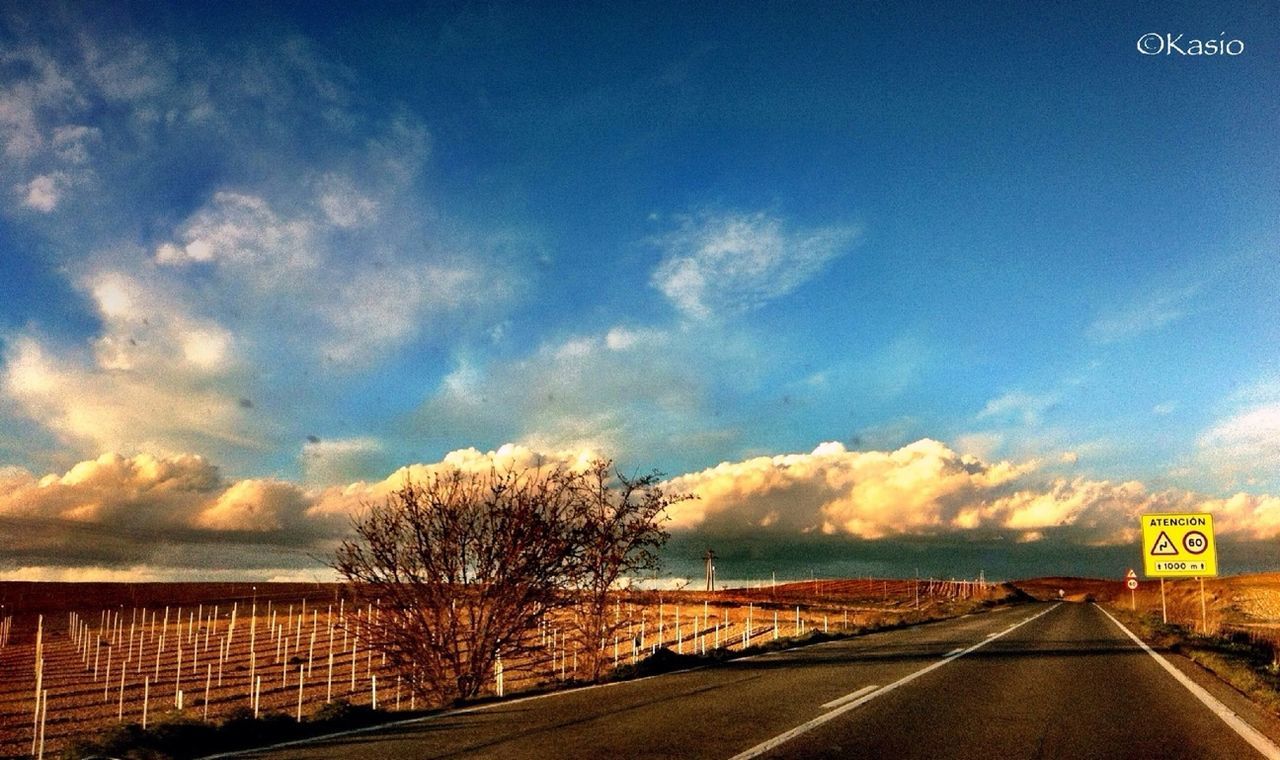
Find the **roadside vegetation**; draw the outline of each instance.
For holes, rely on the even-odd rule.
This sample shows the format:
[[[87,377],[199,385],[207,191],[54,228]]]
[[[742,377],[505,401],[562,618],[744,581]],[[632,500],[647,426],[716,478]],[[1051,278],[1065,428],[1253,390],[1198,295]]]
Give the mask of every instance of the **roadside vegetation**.
[[[389,712],[340,700],[328,704],[301,722],[283,712],[268,713],[255,718],[251,709],[241,708],[221,723],[210,723],[176,713],[165,715],[145,729],[137,722],[115,727],[95,737],[73,741],[63,749],[60,756],[66,760],[78,760],[91,757],[108,757],[126,760],[182,760],[268,745],[370,726],[407,716],[400,714],[393,716]]]
[[[1205,634],[1197,631],[1196,626],[1173,622],[1164,623],[1159,612],[1135,612],[1110,604],[1110,611],[1154,650],[1186,656],[1274,714],[1280,715],[1280,643],[1273,638],[1230,627],[1219,627],[1216,632]]]

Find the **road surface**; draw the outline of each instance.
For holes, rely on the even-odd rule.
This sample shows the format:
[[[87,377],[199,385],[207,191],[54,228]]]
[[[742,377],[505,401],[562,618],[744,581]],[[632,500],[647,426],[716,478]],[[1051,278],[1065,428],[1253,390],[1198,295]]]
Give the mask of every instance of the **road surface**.
[[[1274,734],[1276,728],[1219,686],[1212,689],[1249,722],[1240,721],[1211,696],[1221,716],[1189,689],[1095,605],[1079,603],[1023,605],[949,621],[735,661],[727,665],[454,712],[398,726],[241,755],[275,760],[335,758],[382,760],[454,758],[768,758],[1250,758],[1279,755],[1274,744],[1248,726],[1251,722]]]

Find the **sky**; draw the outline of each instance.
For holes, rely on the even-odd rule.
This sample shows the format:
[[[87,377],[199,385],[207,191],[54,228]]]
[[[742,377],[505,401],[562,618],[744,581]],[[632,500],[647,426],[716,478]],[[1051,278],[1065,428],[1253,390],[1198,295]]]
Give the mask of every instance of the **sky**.
[[[671,509],[667,573],[693,575],[705,545],[718,549],[721,578],[863,574],[1013,577],[1052,573],[1111,575],[1138,565],[1137,515],[1154,511],[1214,511],[1225,573],[1271,568],[1280,524],[1280,3],[642,3],[593,9],[570,3],[26,3],[0,2],[0,579],[316,578],[359,504],[382,498],[409,473],[612,457],[624,472],[662,471],[672,487],[699,497]],[[1212,40],[1235,55],[1185,55],[1193,40]]]

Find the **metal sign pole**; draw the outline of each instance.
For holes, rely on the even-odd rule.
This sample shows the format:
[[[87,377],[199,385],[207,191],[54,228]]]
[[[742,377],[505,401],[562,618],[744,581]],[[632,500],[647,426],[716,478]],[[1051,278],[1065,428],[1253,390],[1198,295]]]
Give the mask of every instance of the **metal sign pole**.
[[[1135,592],[1133,589],[1130,589],[1131,593],[1131,611],[1136,611],[1136,607]]]
[[[1165,597],[1165,586],[1164,579],[1162,576],[1160,579],[1162,614],[1162,619],[1163,623],[1167,624],[1167,609]]]

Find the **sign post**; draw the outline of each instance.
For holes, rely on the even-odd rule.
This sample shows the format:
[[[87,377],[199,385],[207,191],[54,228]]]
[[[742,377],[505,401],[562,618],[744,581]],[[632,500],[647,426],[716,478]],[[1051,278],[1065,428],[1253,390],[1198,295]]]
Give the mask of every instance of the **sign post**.
[[[1218,576],[1216,548],[1211,514],[1206,513],[1142,514],[1140,521],[1142,531],[1144,571],[1148,577],[1158,577],[1161,581],[1162,611],[1163,619],[1167,623],[1167,610],[1164,594],[1164,579],[1180,577],[1200,578],[1202,618],[1202,632],[1207,633],[1207,605],[1205,600],[1203,578]]]
[[[1131,591],[1131,611],[1136,611],[1135,592],[1139,584],[1137,578],[1136,572],[1131,568],[1126,572],[1126,587]]]

